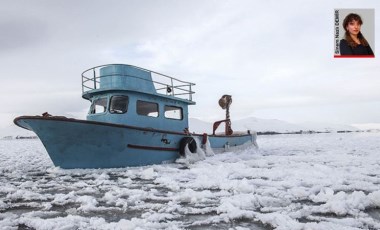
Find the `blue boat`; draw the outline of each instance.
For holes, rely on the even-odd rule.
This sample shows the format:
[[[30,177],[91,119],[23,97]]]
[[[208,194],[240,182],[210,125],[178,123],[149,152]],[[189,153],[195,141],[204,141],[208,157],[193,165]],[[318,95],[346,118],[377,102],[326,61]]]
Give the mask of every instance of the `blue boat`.
[[[192,88],[195,84],[179,80],[169,76],[131,65],[117,64],[111,64],[90,68],[82,73],[82,98],[91,101],[91,105],[86,120],[55,116],[45,113],[41,116],[21,116],[14,119],[14,123],[21,127],[35,132],[45,147],[55,166],[67,169],[78,168],[111,168],[148,165],[174,162],[187,154],[194,154],[203,148],[210,147],[215,151],[222,151],[229,148],[246,144],[251,145],[256,145],[256,134],[248,132],[236,134],[232,131],[228,108],[232,101],[231,96],[225,95],[219,102],[222,107],[227,110],[226,119],[215,123],[213,134],[193,134],[189,128],[188,115],[188,106],[196,103],[191,99],[194,92]],[[225,132],[217,135],[215,131],[220,123],[225,123]]]

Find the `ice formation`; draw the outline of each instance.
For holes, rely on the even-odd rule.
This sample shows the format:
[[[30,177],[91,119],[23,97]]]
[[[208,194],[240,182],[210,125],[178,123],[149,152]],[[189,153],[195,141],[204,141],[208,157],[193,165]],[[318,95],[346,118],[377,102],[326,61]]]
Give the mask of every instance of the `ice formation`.
[[[121,169],[65,170],[53,166],[41,143],[37,140],[5,140],[0,142],[0,229],[183,229],[201,228],[230,229],[380,229],[380,133],[345,133],[343,134],[317,134],[262,136],[258,137],[259,150],[252,148],[241,149],[205,157],[205,153],[198,155],[199,160],[190,162],[185,166],[178,163]]]

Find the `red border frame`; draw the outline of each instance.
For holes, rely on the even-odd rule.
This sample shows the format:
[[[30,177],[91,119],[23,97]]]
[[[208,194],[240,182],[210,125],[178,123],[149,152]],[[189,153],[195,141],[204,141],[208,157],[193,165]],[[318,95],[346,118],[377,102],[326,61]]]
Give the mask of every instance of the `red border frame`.
[[[375,58],[375,56],[373,55],[334,55],[334,58]]]

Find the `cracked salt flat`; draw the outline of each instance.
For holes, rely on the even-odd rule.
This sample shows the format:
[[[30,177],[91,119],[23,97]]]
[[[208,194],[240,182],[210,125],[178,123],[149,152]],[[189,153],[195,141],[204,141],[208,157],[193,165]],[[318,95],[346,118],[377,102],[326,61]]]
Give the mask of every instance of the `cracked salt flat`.
[[[0,229],[7,229],[380,229],[380,133],[352,133],[348,134],[326,134],[258,136],[259,151],[253,148],[211,156],[191,164],[173,164],[119,169],[75,170],[64,170],[53,166],[41,143],[37,140],[0,141]]]

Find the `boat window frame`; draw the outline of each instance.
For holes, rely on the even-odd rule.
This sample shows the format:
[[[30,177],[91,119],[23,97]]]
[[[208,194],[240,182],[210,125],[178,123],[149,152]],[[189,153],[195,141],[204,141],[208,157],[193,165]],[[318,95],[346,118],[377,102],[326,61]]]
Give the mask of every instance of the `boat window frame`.
[[[103,96],[101,97],[94,98],[91,104],[90,108],[89,115],[96,115],[103,114],[107,113],[109,105],[108,107],[108,96]],[[105,102],[104,111],[102,112],[96,112],[96,106],[95,108],[96,104],[94,103],[101,100],[105,100],[106,104]]]
[[[183,111],[183,107],[179,106],[169,105],[164,105],[164,116],[166,119],[175,120],[183,120],[184,118]],[[180,112],[180,117],[178,118],[170,116],[167,116],[167,112],[171,111],[175,111],[173,110],[168,110],[166,109],[167,107],[176,108],[179,110],[175,110]]]
[[[136,103],[136,113],[137,115],[149,117],[156,118],[160,117],[159,106],[159,104],[158,103],[144,100],[137,100]],[[140,113],[143,111],[139,110],[139,103],[144,103],[149,104],[156,105],[156,111],[148,113],[149,114]],[[155,113],[153,114],[157,113],[157,115],[148,115],[151,113]]]
[[[110,97],[109,104],[108,108],[110,113],[113,114],[126,114],[128,111],[129,104],[130,100],[129,101],[129,96],[125,95],[113,95]],[[117,110],[113,110],[111,109],[112,105],[112,101],[114,97],[122,97],[127,98],[126,107],[125,111],[121,112],[114,112]]]

